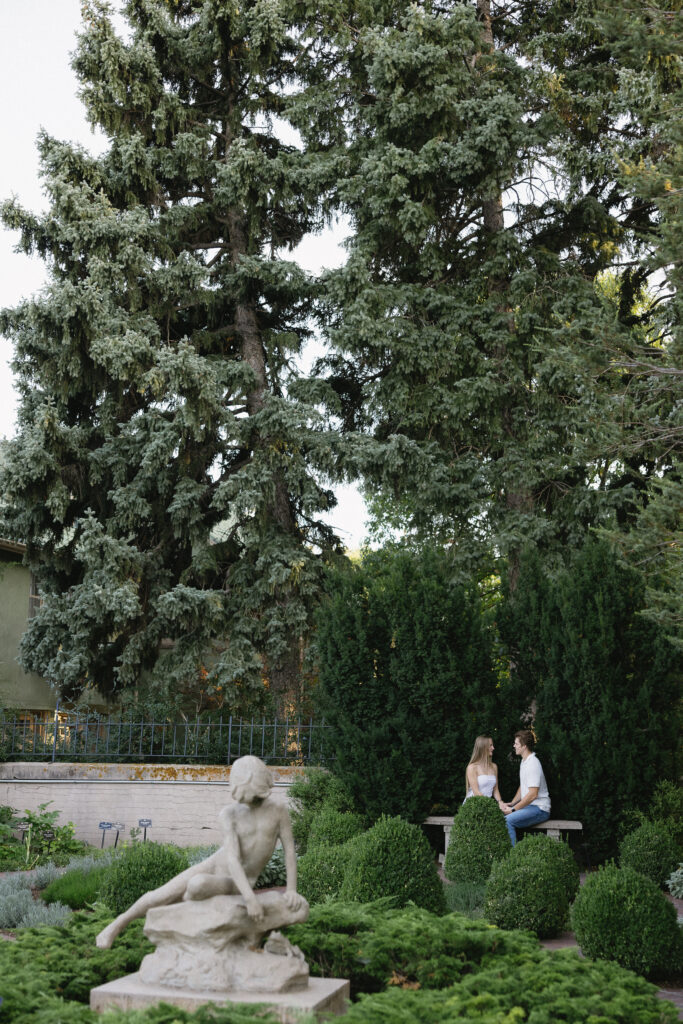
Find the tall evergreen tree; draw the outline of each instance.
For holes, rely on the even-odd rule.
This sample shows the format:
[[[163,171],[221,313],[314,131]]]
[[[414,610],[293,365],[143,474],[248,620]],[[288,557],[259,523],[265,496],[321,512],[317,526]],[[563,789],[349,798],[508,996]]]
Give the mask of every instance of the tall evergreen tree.
[[[44,258],[52,274],[45,293],[2,315],[1,329],[13,337],[21,398],[18,435],[8,446],[1,484],[9,529],[24,541],[45,600],[22,641],[22,664],[50,679],[63,693],[76,694],[88,683],[109,694],[138,684],[142,674],[159,687],[189,682],[200,673],[235,706],[260,697],[264,671],[278,696],[293,689],[322,558],[336,543],[317,515],[334,501],[312,474],[330,467],[330,444],[314,411],[291,394],[312,293],[310,279],[282,255],[319,223],[315,161],[283,141],[272,120],[287,117],[287,90],[295,93],[300,28],[284,0],[251,0],[239,5],[221,0],[130,0],[125,6],[130,38],[117,37],[104,0],[87,0],[74,64],[89,119],[105,131],[110,144],[101,159],[44,135],[39,144],[49,210],[37,217],[10,201],[3,206],[3,222],[21,233],[20,248]]]
[[[337,409],[350,426],[359,426],[385,445],[383,459],[372,448],[363,468],[367,486],[401,523],[419,533],[457,541],[463,559],[491,547],[513,558],[528,540],[556,550],[581,542],[587,526],[629,503],[644,474],[617,457],[599,459],[603,420],[613,412],[602,378],[588,371],[606,363],[592,343],[616,317],[595,282],[602,271],[616,268],[620,287],[633,292],[633,276],[620,273],[628,247],[638,248],[637,228],[646,229],[655,209],[618,183],[617,140],[620,156],[644,152],[651,141],[641,122],[622,126],[611,54],[586,2],[500,5],[483,0],[474,5],[418,3],[392,10],[388,23],[377,24],[388,8],[378,4],[375,24],[359,29],[355,46],[362,57],[348,72],[356,81],[357,104],[340,198],[355,225],[348,264],[328,278],[330,337],[336,353],[328,362]]]
[[[683,96],[683,13],[679,6],[632,2],[617,6],[599,5],[597,16],[617,61],[619,86],[617,95],[625,121],[637,120],[646,127],[653,144],[641,160],[623,159],[620,170],[624,186],[654,205],[657,211],[657,225],[643,240],[647,258],[643,269],[649,274],[650,290],[638,307],[624,312],[638,326],[633,345],[622,347],[614,361],[614,372],[620,375],[619,404],[612,422],[611,449],[633,465],[640,465],[655,453],[663,470],[648,483],[645,506],[628,532],[611,535],[629,562],[640,570],[647,582],[647,601],[643,613],[662,625],[676,644],[683,645],[683,480],[680,467],[683,448],[683,226],[683,125],[680,114]],[[619,427],[627,422],[631,429],[625,432]]]

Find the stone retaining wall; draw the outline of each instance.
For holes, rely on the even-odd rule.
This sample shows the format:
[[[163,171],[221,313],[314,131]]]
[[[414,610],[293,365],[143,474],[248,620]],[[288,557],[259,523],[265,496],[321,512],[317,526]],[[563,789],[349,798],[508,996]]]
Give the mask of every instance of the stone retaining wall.
[[[121,822],[126,826],[121,839],[125,838],[141,817],[152,819],[152,826],[147,833],[148,839],[160,842],[172,842],[179,846],[219,843],[221,837],[216,818],[221,808],[231,801],[229,782],[230,768],[224,766],[146,765],[11,762],[0,765],[0,804],[23,810],[37,811],[40,804],[51,802],[50,810],[60,810],[59,823],[73,821],[77,837],[92,845],[100,846],[102,835],[99,826],[100,821]],[[286,802],[289,785],[303,769],[275,766],[271,769],[275,780],[273,797]],[[105,836],[105,846],[114,843],[114,830]]]

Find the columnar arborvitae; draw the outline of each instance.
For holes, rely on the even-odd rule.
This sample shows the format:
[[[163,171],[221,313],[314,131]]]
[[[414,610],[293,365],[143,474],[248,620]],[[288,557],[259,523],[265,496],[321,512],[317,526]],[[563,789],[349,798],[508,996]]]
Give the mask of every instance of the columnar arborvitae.
[[[453,585],[452,568],[439,551],[427,549],[418,554],[390,549],[365,556],[361,565],[334,576],[329,583],[329,601],[322,605],[317,640],[321,696],[333,758],[331,769],[353,794],[356,805],[374,818],[385,812],[421,822],[435,803],[457,806],[465,796],[465,770],[476,735],[489,733],[500,746],[502,775],[506,775],[504,753],[519,722],[520,709],[514,689],[496,675],[490,633],[487,629],[480,592]]]
[[[22,642],[22,663],[73,695],[92,682],[106,694],[138,684],[142,676],[161,686],[186,685],[200,676],[235,707],[259,696],[264,674],[277,694],[292,690],[319,576],[320,556],[334,541],[317,516],[333,499],[314,479],[313,469],[328,466],[330,446],[313,411],[290,394],[311,300],[311,281],[285,254],[317,223],[316,161],[282,140],[271,119],[287,117],[287,90],[295,97],[300,31],[286,2],[203,0],[129,0],[125,7],[130,37],[117,37],[105,2],[87,0],[74,64],[89,119],[107,134],[110,144],[101,159],[44,135],[39,145],[49,209],[42,217],[5,203],[3,221],[21,232],[21,248],[46,260],[51,280],[43,294],[2,315],[2,328],[14,338],[21,399],[18,436],[9,445],[1,483],[10,529],[27,544],[27,559],[38,576],[45,603]]]
[[[499,615],[500,630],[511,657],[512,676],[533,701],[539,754],[548,780],[554,815],[582,821],[593,860],[615,854],[624,812],[647,809],[657,782],[679,777],[681,658],[660,627],[643,618],[644,586],[636,571],[621,566],[609,544],[592,539],[576,554],[568,568],[549,579],[537,554],[525,556],[516,589],[508,595]]]

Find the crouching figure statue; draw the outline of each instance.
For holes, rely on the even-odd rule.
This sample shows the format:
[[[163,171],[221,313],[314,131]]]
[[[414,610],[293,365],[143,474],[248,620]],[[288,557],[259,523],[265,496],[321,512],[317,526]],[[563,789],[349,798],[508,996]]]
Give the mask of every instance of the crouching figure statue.
[[[202,862],[187,869],[162,886],[145,894],[97,935],[96,944],[107,949],[130,922],[145,915],[145,934],[158,948],[141,962],[140,977],[147,982],[196,989],[234,989],[275,992],[305,987],[308,982],[308,968],[300,951],[276,932],[261,946],[263,936],[275,928],[306,920],[310,908],[296,890],[296,857],[288,808],[271,798],[272,778],[267,766],[255,756],[244,756],[233,764],[230,777],[232,801],[218,814],[224,835],[220,849]],[[253,886],[280,840],[285,851],[286,892],[254,892]]]

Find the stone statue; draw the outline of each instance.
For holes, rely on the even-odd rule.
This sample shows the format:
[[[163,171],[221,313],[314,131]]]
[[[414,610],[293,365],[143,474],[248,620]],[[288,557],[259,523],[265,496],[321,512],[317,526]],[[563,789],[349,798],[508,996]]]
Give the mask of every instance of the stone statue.
[[[272,777],[264,762],[253,756],[244,756],[232,765],[230,780],[233,801],[218,814],[225,838],[219,850],[202,862],[181,873],[161,887],[145,894],[97,935],[97,947],[108,948],[130,921],[146,915],[145,933],[158,948],[144,959],[139,974],[144,982],[196,989],[232,989],[279,992],[307,986],[309,970],[300,951],[276,932],[260,947],[264,933],[291,923],[307,920],[309,909],[305,899],[296,892],[296,857],[288,808],[271,799]],[[253,885],[272,855],[279,839],[285,852],[287,891],[254,893]]]

